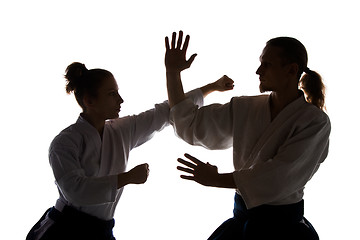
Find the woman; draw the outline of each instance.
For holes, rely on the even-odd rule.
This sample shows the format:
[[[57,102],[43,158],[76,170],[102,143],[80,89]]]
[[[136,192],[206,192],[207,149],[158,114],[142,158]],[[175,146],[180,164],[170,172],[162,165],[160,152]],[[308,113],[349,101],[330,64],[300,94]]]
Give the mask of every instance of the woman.
[[[148,163],[141,164],[126,172],[126,167],[130,151],[151,139],[155,132],[160,131],[169,124],[169,107],[167,102],[156,104],[154,109],[136,115],[119,118],[119,114],[123,100],[118,93],[118,86],[114,77],[109,71],[101,69],[94,69],[88,70],[83,63],[73,63],[67,67],[65,76],[67,80],[66,89],[67,93],[73,92],[79,105],[83,110],[76,123],[63,130],[52,142],[49,149],[49,159],[60,195],[54,207],[47,210],[43,216],[28,234],[27,239],[115,239],[112,232],[114,224],[114,212],[125,185],[132,184],[141,184],[146,182],[149,172]],[[188,96],[198,105],[202,106],[202,97],[215,90],[222,91],[230,88],[224,87],[230,81],[222,79],[190,92]]]

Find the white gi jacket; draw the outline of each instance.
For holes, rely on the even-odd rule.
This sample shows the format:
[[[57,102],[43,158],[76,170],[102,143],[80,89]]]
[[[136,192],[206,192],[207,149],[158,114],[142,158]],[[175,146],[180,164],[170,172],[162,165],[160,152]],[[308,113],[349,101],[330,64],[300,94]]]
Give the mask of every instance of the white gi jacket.
[[[199,108],[188,99],[183,101],[172,108],[170,114],[170,121],[179,137],[193,145],[200,145],[209,149],[225,149],[233,146],[233,162],[235,170],[233,175],[237,190],[244,200],[248,209],[264,204],[279,205],[299,202],[303,197],[303,190],[306,184],[317,170],[328,154],[330,127],[330,120],[325,113],[313,105],[306,102],[303,95],[288,105],[271,122],[269,95],[259,95],[247,97],[235,97],[227,104],[213,104]]]
[[[149,110],[140,114],[106,121],[104,128],[102,140],[96,129],[84,119],[80,116],[76,123],[63,130],[53,141],[50,146],[49,153],[49,159],[60,195],[55,206],[60,212],[64,205],[69,205],[81,211],[97,217],[104,220],[109,220],[113,218],[115,209],[124,188],[117,189],[117,174],[125,172],[129,156],[129,152],[136,147],[151,139],[155,132],[161,131],[165,126],[169,125],[169,106],[167,102],[160,104],[156,104],[154,109]],[[203,101],[202,91],[198,89],[190,92],[188,95],[195,103],[201,106]]]

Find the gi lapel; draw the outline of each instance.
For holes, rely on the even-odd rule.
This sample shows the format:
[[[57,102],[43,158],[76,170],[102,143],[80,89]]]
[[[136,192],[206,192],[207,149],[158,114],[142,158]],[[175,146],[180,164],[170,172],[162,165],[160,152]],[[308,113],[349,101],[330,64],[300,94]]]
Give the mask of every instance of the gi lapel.
[[[285,107],[276,117],[270,124],[263,133],[254,146],[249,157],[248,162],[251,166],[260,160],[265,161],[273,157],[276,153],[279,148],[284,142],[289,133],[289,131],[294,124],[292,120],[288,121],[290,120],[292,115],[298,111],[306,102],[303,95]]]

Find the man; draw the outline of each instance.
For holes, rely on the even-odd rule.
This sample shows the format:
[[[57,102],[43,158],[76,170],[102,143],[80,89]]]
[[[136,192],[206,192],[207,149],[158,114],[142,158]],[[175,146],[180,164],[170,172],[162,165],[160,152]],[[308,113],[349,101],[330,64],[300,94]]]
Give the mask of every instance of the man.
[[[172,34],[171,47],[167,37],[165,38],[166,48],[165,62],[169,103],[171,108],[170,120],[178,136],[190,144],[203,146],[209,149],[223,149],[233,147],[233,160],[235,171],[231,173],[219,174],[216,166],[204,163],[189,154],[184,155],[190,160],[178,159],[184,166],[179,166],[178,169],[188,174],[180,177],[208,186],[236,189],[234,212],[234,217],[226,221],[211,235],[209,239],[318,239],[318,235],[310,223],[303,215],[304,211],[303,190],[305,186],[327,156],[329,143],[330,121],[327,115],[323,112],[324,104],[324,87],[320,75],[307,67],[307,53],[303,44],[294,38],[284,37],[275,38],[268,41],[260,57],[260,65],[256,72],[259,76],[261,93],[270,92],[270,94],[246,97],[235,97],[225,104],[213,104],[199,108],[184,96],[180,73],[189,67],[197,55],[195,53],[186,61],[186,53],[190,37],[187,35],[183,44],[183,34],[180,30],[176,44],[176,33]]]

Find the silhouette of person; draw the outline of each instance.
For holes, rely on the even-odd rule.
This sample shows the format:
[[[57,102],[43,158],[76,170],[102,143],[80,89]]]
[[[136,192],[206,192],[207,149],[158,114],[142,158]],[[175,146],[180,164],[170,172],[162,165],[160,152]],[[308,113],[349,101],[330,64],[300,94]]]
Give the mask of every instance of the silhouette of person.
[[[304,187],[327,156],[331,126],[329,118],[324,111],[324,87],[320,75],[307,67],[307,52],[302,42],[290,37],[278,37],[268,41],[260,57],[260,65],[256,72],[259,76],[261,93],[270,92],[270,94],[234,97],[227,104],[213,104],[199,108],[185,97],[182,87],[180,72],[190,67],[196,56],[194,53],[187,61],[186,54],[190,38],[187,34],[183,44],[183,32],[180,31],[176,43],[176,33],[172,34],[171,46],[168,37],[165,38],[166,51],[165,60],[169,103],[171,108],[170,121],[179,137],[190,144],[203,146],[209,149],[225,149],[233,146],[233,162],[235,171],[230,173],[219,173],[216,166],[203,162],[191,155],[185,154],[186,159],[179,158],[179,170],[185,174],[180,177],[207,186],[236,189],[233,216],[217,228],[208,239],[277,239],[318,239],[318,235],[310,223],[304,216]]]
[[[141,164],[128,171],[126,169],[130,151],[151,139],[154,134],[169,125],[169,106],[167,102],[156,104],[154,108],[136,115],[118,118],[123,100],[119,94],[117,82],[111,72],[103,69],[87,69],[84,64],[75,62],[67,67],[65,77],[67,79],[66,90],[69,94],[73,92],[78,103],[82,107],[82,112],[76,122],[59,133],[52,142],[49,149],[49,160],[54,174],[57,187],[59,191],[59,197],[54,207],[48,209],[27,235],[27,239],[94,239],[98,240],[115,239],[112,230],[114,226],[114,212],[123,191],[123,187],[129,184],[141,184],[146,182],[149,172],[149,167],[147,163]],[[203,97],[213,91],[224,91],[224,85],[229,81],[222,79],[188,93],[188,97],[198,105],[202,105]]]

